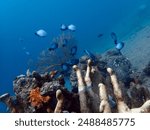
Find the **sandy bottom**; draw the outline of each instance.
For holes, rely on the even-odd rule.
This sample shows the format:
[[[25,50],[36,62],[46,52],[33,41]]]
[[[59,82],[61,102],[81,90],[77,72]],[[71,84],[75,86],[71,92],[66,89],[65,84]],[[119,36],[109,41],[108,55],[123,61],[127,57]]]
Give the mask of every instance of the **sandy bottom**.
[[[133,66],[134,67],[138,70],[140,71],[141,70],[146,66],[144,65],[147,65],[150,60],[150,25],[148,25],[146,26],[140,30],[136,32],[131,35],[125,40],[124,40],[126,44],[123,50],[122,51],[122,52],[131,62]]]

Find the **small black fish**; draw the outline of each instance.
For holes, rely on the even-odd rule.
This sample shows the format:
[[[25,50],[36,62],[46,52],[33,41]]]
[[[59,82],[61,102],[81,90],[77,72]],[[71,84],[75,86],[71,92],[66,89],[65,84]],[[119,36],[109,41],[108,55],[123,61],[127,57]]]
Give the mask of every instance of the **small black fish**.
[[[115,44],[117,44],[117,35],[113,32],[111,32],[111,37],[114,41]]]
[[[73,46],[71,49],[70,55],[74,56],[75,54],[76,56],[77,50],[77,46]]]
[[[88,50],[85,49],[84,51],[87,56],[95,63],[96,62],[96,58],[94,54],[93,54]]]
[[[50,51],[52,51],[53,49],[53,51],[58,48],[58,43],[54,42],[52,43],[51,44],[49,50]]]
[[[99,38],[103,36],[103,34],[101,32],[97,37]]]

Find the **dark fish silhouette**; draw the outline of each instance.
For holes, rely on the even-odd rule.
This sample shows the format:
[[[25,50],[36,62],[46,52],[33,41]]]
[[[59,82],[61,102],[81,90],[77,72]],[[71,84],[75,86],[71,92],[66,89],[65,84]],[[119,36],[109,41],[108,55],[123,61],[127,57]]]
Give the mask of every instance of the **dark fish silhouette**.
[[[99,38],[103,36],[103,34],[101,32],[97,37]]]
[[[87,56],[95,63],[96,62],[96,58],[94,54],[93,54],[88,50],[85,49],[84,51]]]
[[[113,32],[111,32],[111,37],[113,40],[116,45],[117,43],[117,35]]]
[[[49,51],[53,51],[58,48],[58,43],[54,42],[52,43],[51,44],[49,50]]]
[[[118,42],[117,36],[113,31],[111,34],[111,38],[112,38],[116,46],[115,47],[116,49],[120,51],[122,48],[123,50],[123,48],[125,44],[124,42]]]

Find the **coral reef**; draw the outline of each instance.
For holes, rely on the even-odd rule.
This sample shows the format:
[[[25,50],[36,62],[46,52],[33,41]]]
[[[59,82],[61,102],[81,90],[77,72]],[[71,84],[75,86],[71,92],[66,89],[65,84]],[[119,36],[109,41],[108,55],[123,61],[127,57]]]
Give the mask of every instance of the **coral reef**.
[[[108,74],[106,72],[106,68],[109,67],[113,69],[116,73],[116,74],[119,79],[119,81],[123,81],[121,82],[125,83],[126,87],[129,88],[130,82],[132,79],[132,77],[130,76],[132,73],[132,67],[130,61],[120,52],[116,50],[111,50],[101,55],[98,55],[96,56],[98,60],[96,64],[97,68],[101,73],[99,75],[97,70],[93,77],[93,80],[97,80],[98,79],[98,81],[94,81],[94,83],[97,83],[93,86],[96,86],[100,83],[98,82],[104,82],[104,79],[108,79]],[[81,70],[81,73],[84,74],[86,70],[86,62],[89,58],[86,56],[84,56],[80,58],[79,63],[78,65]],[[71,76],[70,74],[70,79],[73,89],[75,89],[76,91],[77,85],[77,78],[75,72],[72,71]],[[98,88],[96,87],[94,88],[94,92],[98,92]],[[94,78],[97,77],[98,74],[100,78]]]
[[[91,71],[92,73],[92,68],[90,64],[91,62],[91,60],[88,60],[87,69],[87,71],[84,80],[83,79],[80,69],[76,66],[72,67],[75,69],[77,75],[78,83],[79,96],[80,102],[80,108],[81,112],[92,112],[92,110],[96,110],[97,106],[93,104],[95,103],[96,105],[97,101],[96,96],[93,92],[92,87],[92,82],[90,76]],[[113,91],[116,101],[117,106],[117,110],[116,111],[120,113],[125,112],[132,112],[143,113],[150,112],[150,100],[147,100],[142,106],[138,108],[134,108],[130,109],[127,105],[124,100],[122,91],[117,79],[116,75],[115,74],[112,70],[111,68],[107,68],[108,73],[110,74],[111,82],[113,87]],[[99,112],[111,112],[111,108],[109,104],[109,100],[108,95],[106,91],[106,87],[104,84],[100,83],[99,86],[100,90],[99,97],[100,95],[101,104],[100,102]],[[91,105],[87,105],[90,104],[89,102],[94,103]],[[89,94],[89,95],[86,94],[90,93]],[[98,111],[93,111],[96,112]],[[91,101],[88,101],[89,100]]]
[[[80,112],[78,102],[78,95],[76,94],[71,93],[64,87],[65,81],[63,76],[56,77],[54,76],[53,78],[53,72],[42,74],[36,73],[38,72],[33,71],[32,74],[28,75],[24,76],[26,75],[17,76],[17,77],[13,82],[15,96],[10,96],[9,94],[5,94],[1,96],[0,97],[0,101],[6,104],[9,109],[9,112],[23,112],[28,113],[28,112],[32,113],[39,112],[60,112],[60,105],[62,101],[61,98],[63,92],[64,101],[63,109],[61,112],[66,110],[70,112],[72,111],[76,112]]]
[[[78,61],[76,57],[77,49],[77,41],[73,35],[69,33],[63,33],[57,37],[54,38],[51,43],[52,49],[54,45],[52,44],[57,44],[57,47],[51,50],[43,50],[40,54],[39,59],[38,57],[37,69],[38,72],[43,73],[48,71],[57,70],[62,73],[68,75],[72,67],[72,64],[76,63],[77,65]],[[65,65],[65,68],[62,66]]]
[[[72,91],[69,91],[66,86],[65,75],[60,75],[59,70],[48,71],[43,74],[33,71],[32,73],[28,70],[26,75],[17,76],[13,83],[13,87],[15,95],[13,97],[7,93],[0,96],[0,101],[6,104],[9,109],[9,112],[17,112],[31,113],[48,112],[63,113],[67,112],[86,113],[90,112],[94,113],[99,112],[103,113],[118,112],[127,112],[125,113],[134,112],[150,112],[150,78],[147,72],[149,69],[148,64],[145,69],[138,72],[133,68],[129,60],[119,52],[116,50],[111,50],[101,55],[93,55],[96,60],[92,61],[90,57],[86,56],[82,56],[79,60],[78,64],[73,66],[73,68],[70,73],[70,80],[72,88]],[[97,61],[94,63],[92,62]]]
[[[36,88],[31,90],[30,93],[29,97],[29,101],[31,104],[31,106],[39,108],[42,106],[43,106],[43,104],[48,102],[50,99],[50,97],[48,96],[45,97],[40,94],[40,88],[38,87]]]

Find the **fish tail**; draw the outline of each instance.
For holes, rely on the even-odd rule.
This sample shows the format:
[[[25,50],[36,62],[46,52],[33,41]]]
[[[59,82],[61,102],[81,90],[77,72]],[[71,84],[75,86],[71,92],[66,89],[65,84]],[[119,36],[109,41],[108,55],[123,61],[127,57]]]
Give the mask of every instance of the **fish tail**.
[[[117,40],[114,40],[115,45],[117,45]]]

